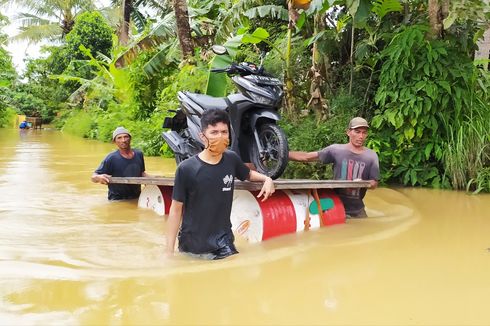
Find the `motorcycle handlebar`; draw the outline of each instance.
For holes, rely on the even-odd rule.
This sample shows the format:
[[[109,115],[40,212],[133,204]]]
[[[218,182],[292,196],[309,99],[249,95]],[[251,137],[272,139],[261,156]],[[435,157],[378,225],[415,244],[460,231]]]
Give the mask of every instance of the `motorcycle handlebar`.
[[[213,68],[209,71],[214,72],[225,72],[228,74],[242,74],[246,75],[251,74],[263,74],[263,67],[258,67],[260,68],[254,71],[250,67],[241,65],[241,64],[232,63],[231,65],[225,68]]]

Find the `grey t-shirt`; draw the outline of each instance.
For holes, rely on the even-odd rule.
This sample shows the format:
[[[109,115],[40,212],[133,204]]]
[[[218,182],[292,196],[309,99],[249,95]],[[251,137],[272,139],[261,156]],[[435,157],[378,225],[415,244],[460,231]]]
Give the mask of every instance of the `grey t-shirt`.
[[[367,148],[360,154],[354,153],[349,149],[347,144],[334,144],[325,148],[318,152],[320,162],[325,163],[333,163],[334,179],[343,180],[353,180],[357,179],[368,180],[379,180],[379,162],[377,154],[372,150]],[[367,190],[366,188],[348,188],[344,189],[335,189],[343,203],[347,214],[358,214],[364,207],[363,199]]]

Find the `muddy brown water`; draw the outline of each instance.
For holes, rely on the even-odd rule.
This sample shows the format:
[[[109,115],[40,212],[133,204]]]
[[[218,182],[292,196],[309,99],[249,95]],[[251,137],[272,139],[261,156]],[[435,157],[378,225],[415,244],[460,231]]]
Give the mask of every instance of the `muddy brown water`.
[[[0,325],[256,325],[260,324],[275,325],[490,325],[490,195],[473,196],[460,192],[408,188],[398,189],[381,188],[368,192],[366,202],[370,219],[348,220],[346,224],[278,237],[255,245],[237,238],[240,254],[221,261],[203,261],[180,255],[170,259],[165,257],[165,219],[146,209],[137,208],[136,201],[111,203],[106,200],[106,187],[90,183],[90,175],[114,145],[81,139],[51,130],[0,130]],[[174,160],[147,157],[147,172],[157,175],[173,176],[175,168]]]

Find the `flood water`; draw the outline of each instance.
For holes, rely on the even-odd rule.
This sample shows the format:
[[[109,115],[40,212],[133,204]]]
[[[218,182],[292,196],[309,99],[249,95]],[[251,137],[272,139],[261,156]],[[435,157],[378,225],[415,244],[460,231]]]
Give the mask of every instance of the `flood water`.
[[[151,211],[137,207],[136,201],[112,203],[106,200],[106,186],[90,183],[90,175],[114,145],[81,139],[51,130],[24,131],[0,129],[0,324],[5,325],[254,325],[262,324],[275,325],[490,325],[490,195],[473,196],[460,192],[419,189],[396,189],[380,188],[369,192],[366,199],[368,219],[348,220],[346,224],[278,237],[255,245],[237,238],[240,254],[221,261],[203,261],[181,255],[165,258],[165,219]],[[172,159],[146,158],[147,172],[156,175],[172,176],[176,166]]]

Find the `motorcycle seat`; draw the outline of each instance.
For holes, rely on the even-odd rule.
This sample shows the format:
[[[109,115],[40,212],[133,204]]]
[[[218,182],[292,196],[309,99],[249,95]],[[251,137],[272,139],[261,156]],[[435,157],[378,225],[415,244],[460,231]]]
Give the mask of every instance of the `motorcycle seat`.
[[[225,98],[215,97],[210,96],[208,95],[192,93],[187,93],[185,94],[204,109],[204,110],[215,109],[225,110],[228,106],[228,104]]]

